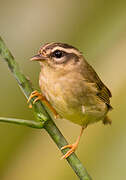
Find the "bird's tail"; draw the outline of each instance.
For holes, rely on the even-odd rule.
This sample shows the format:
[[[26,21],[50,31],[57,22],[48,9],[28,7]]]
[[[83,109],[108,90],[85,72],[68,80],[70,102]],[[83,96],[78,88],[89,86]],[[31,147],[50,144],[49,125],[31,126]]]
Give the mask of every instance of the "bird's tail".
[[[106,116],[103,120],[103,124],[105,125],[109,124],[110,126],[112,122],[111,119],[110,120],[108,116]]]

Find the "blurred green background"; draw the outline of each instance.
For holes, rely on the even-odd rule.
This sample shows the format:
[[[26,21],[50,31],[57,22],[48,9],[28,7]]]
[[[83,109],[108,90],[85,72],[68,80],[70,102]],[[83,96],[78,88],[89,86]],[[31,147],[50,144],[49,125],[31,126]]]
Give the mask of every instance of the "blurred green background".
[[[126,29],[126,1],[100,0],[53,0],[23,1],[10,0],[0,0],[0,33],[3,38],[15,57],[26,76],[30,78],[35,88],[38,88],[38,77],[40,69],[38,63],[33,63],[29,62],[30,57],[34,55],[43,43],[52,41],[69,43],[81,50],[88,61],[95,69],[103,81],[111,90],[113,95],[112,102],[114,109],[109,115],[113,122],[111,127],[102,125],[100,122],[88,127],[84,134],[78,149],[77,153],[80,159],[83,163],[94,180],[121,180],[126,179],[126,117]],[[74,180],[78,179],[69,166],[64,160],[60,161],[61,153],[45,131],[9,124],[0,123],[0,180],[59,180],[67,179]],[[0,116],[30,119],[34,119],[32,112],[28,107],[26,100],[8,69],[4,61],[0,57],[0,83],[1,87],[0,94]],[[74,142],[80,131],[80,127],[67,121],[63,120],[61,121],[56,121],[56,123],[70,143]]]

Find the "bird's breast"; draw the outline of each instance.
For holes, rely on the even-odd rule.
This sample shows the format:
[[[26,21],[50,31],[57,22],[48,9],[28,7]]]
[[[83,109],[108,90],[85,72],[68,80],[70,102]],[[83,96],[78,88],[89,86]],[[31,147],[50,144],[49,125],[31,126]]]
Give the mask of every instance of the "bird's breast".
[[[84,119],[88,119],[89,122],[89,117],[92,118],[92,122],[95,121],[101,117],[104,116],[105,112],[105,104],[100,102],[95,98],[95,94],[94,94],[87,89],[87,87],[82,79],[82,77],[78,77],[81,75],[76,76],[78,75],[73,76],[72,74],[68,74],[64,76],[58,77],[53,74],[45,73],[42,71],[40,74],[39,84],[42,92],[46,97],[47,99],[60,115],[65,118],[76,123],[82,125],[85,121],[87,124],[87,120]]]
[[[39,83],[42,93],[45,95],[48,100],[55,108],[59,110],[60,109],[67,111],[74,106],[78,106],[79,103],[80,105],[80,100],[78,99],[82,99],[81,94],[82,89],[84,89],[84,87],[81,87],[81,85],[77,79],[78,78],[76,78],[69,74],[62,76],[56,76],[55,74],[49,73],[46,74],[43,70],[40,74]],[[61,106],[63,107],[60,107]]]

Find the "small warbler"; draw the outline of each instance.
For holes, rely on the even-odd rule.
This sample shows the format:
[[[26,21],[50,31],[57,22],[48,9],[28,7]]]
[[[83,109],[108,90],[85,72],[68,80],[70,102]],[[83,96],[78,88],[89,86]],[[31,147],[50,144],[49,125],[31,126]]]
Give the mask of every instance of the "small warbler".
[[[56,117],[58,113],[62,118],[63,118],[73,122],[81,126],[81,132],[79,136],[74,144],[64,146],[60,149],[71,148],[62,158],[66,158],[75,151],[78,145],[79,141],[84,129],[90,124],[97,122],[101,120],[104,124],[111,124],[111,122],[107,116],[108,111],[112,109],[110,102],[111,94],[110,90],[106,87],[100,79],[97,74],[94,70],[88,63],[85,59],[81,52],[76,48],[70,45],[62,43],[47,43],[41,47],[37,55],[33,56],[31,60],[40,62],[41,70],[39,78],[39,82],[41,93],[35,91],[30,95],[28,103],[32,97],[38,97],[34,100],[34,104],[39,99],[43,100],[52,111]]]

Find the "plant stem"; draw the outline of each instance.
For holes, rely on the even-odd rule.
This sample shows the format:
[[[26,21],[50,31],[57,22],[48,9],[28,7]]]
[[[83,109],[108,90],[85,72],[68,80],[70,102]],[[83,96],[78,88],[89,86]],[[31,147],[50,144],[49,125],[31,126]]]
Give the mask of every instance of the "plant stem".
[[[8,66],[10,70],[16,79],[18,83],[18,84],[21,89],[23,93],[26,97],[28,100],[28,98],[33,91],[32,85],[30,81],[25,77],[19,68],[19,67],[15,60],[13,56],[5,44],[1,37],[0,38],[0,53],[2,57],[8,64]],[[49,119],[50,119],[50,117],[47,112],[45,108],[41,102],[42,101],[38,101],[38,102],[33,105],[32,104],[34,112],[37,120],[42,122],[44,124],[45,121]],[[33,102],[34,98],[30,101]]]
[[[19,124],[17,125],[22,125],[34,128],[40,129],[44,126],[43,125],[41,122],[30,120],[19,119],[13,118],[0,117],[0,122],[8,123]]]
[[[41,128],[44,127],[44,129],[48,132],[50,136],[56,144],[57,145],[59,149],[69,143],[67,143],[67,142],[59,130],[56,125],[53,121],[49,113],[47,112],[51,112],[39,101],[33,105],[33,112],[35,113],[36,121],[32,122],[29,120],[11,119],[13,118],[8,119],[8,118],[1,119],[0,121],[5,122],[7,122],[21,124],[36,128],[41,127]],[[28,99],[29,96],[33,90],[32,86],[29,80],[23,75],[18,66],[18,65],[15,60],[11,53],[5,44],[1,37],[0,38],[0,53],[2,57],[8,64],[8,66],[17,81],[19,86],[26,97]],[[75,154],[76,153],[72,153],[67,159],[68,162],[72,168],[79,178],[81,180],[91,180],[91,178],[88,174],[86,170],[83,166],[82,164]],[[66,153],[68,149],[61,150],[64,155]],[[33,102],[34,99],[30,101]],[[42,124],[37,124],[40,123]]]
[[[56,126],[54,122],[52,121],[46,121],[44,127],[53,140],[55,142],[59,149],[62,149],[60,148],[68,144],[66,140],[63,136],[59,130]],[[66,160],[67,160],[69,164],[80,179],[81,180],[90,180],[92,179],[89,175],[87,171],[82,164],[78,158],[75,154],[76,153],[71,153],[73,154],[69,156]],[[65,154],[66,154],[66,153],[69,149],[67,148],[61,151],[63,152],[61,153]]]

